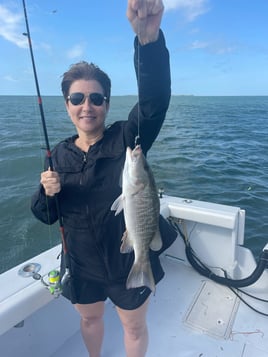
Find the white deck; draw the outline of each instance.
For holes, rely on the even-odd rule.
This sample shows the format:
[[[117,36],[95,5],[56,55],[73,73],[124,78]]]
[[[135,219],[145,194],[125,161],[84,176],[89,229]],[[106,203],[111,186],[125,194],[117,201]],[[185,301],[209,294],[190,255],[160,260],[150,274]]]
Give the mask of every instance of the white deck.
[[[200,330],[190,328],[184,322],[186,315],[200,288],[205,281],[220,289],[227,289],[203,278],[190,267],[178,261],[164,256],[162,260],[167,275],[157,287],[156,295],[152,297],[148,315],[148,322],[150,337],[150,342],[147,357],[181,356],[186,357],[214,357],[218,356],[229,357],[268,357],[268,322],[267,317],[263,317],[252,311],[242,303],[239,304],[238,312],[235,317],[234,325],[230,328],[230,335],[227,339],[212,337]],[[25,320],[24,328],[14,328],[0,337],[1,357],[84,357],[88,356],[79,331],[79,319],[71,304],[63,298],[59,298],[41,309],[31,317]],[[109,301],[106,306],[105,321],[105,336],[102,357],[125,357],[123,342],[122,329],[113,305]],[[217,329],[217,324],[226,324],[228,321],[223,321],[220,306],[218,313],[214,305],[215,329]],[[205,326],[209,313],[209,305],[204,313],[203,319]]]
[[[268,357],[268,318],[253,311],[238,299],[231,290],[199,275],[186,261],[183,240],[179,237],[161,259],[167,276],[157,285],[156,294],[152,296],[148,314],[148,324],[150,340],[146,357]],[[32,277],[26,278],[18,276],[21,265],[0,275],[0,357],[88,357],[80,332],[79,316],[70,303],[63,298],[53,299],[47,289],[43,287],[40,281],[34,281]],[[220,267],[226,270],[229,276],[238,279],[249,276],[257,265],[251,252],[243,246],[245,213],[238,208],[170,197],[161,200],[161,213],[166,217],[172,216],[183,220],[186,234],[199,257],[218,274],[222,273]],[[103,346],[102,357],[125,357],[123,341],[122,328],[113,305],[109,300],[106,305],[105,320],[105,337]],[[32,259],[41,265],[40,275],[45,276],[59,264],[57,257],[61,247],[55,247]],[[268,269],[254,285],[246,288],[247,291],[268,301]],[[257,309],[268,314],[268,303],[255,301],[248,297],[242,296]],[[13,326],[24,319],[24,327],[13,328]]]

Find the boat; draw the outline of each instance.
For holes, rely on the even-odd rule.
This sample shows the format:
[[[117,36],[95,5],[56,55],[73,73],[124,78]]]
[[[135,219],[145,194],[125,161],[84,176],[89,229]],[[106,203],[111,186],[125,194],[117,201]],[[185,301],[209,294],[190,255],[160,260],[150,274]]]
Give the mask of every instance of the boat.
[[[165,271],[165,277],[157,286],[156,292],[151,298],[148,314],[149,345],[146,357],[152,357],[217,357],[268,357],[268,351],[268,243],[263,249],[258,260],[244,244],[245,210],[236,207],[170,196],[161,193],[161,213],[178,230],[178,236],[174,243],[161,256],[161,261]],[[59,267],[58,256],[62,248],[58,245],[9,270],[0,275],[1,290],[0,295],[0,344],[2,357],[83,357],[88,355],[80,333],[80,324],[78,314],[69,302],[59,295],[57,288],[51,289],[57,278],[49,280],[51,272],[55,272]],[[103,357],[124,357],[123,332],[115,309],[111,301],[107,300],[105,308],[105,334],[102,352]]]

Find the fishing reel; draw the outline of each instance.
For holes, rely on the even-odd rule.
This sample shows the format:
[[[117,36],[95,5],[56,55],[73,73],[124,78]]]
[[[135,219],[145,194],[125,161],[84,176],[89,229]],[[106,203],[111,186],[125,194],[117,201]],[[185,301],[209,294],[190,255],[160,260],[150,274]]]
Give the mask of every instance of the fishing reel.
[[[51,294],[57,298],[58,297],[61,295],[62,289],[61,281],[60,276],[60,272],[57,270],[53,270],[48,273],[46,280],[45,281],[44,277],[41,277],[41,281],[44,286],[49,290]]]
[[[18,276],[19,275],[23,277],[31,277],[35,280],[40,280],[42,284],[46,287],[55,298],[57,298],[61,295],[62,289],[62,285],[68,280],[69,276],[69,271],[66,271],[63,277],[65,279],[61,279],[59,271],[55,269],[50,271],[46,276],[42,276],[38,273],[41,268],[41,265],[37,263],[28,263],[23,266],[22,266],[18,272]]]

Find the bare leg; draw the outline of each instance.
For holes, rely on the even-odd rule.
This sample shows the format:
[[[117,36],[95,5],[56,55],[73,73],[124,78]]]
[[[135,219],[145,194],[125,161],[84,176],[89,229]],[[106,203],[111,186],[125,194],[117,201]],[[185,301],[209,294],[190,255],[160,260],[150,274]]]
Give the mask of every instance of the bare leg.
[[[134,310],[124,310],[117,307],[118,314],[122,323],[124,331],[124,337],[126,353],[126,357],[144,357],[146,353],[148,345],[148,333],[146,321],[146,314],[148,307],[149,297],[144,304],[138,308]]]
[[[76,309],[79,313],[81,317],[81,332],[90,357],[100,357],[102,342],[103,341],[104,329],[103,317],[104,311],[104,302],[98,302],[93,304],[76,304],[74,305]]]

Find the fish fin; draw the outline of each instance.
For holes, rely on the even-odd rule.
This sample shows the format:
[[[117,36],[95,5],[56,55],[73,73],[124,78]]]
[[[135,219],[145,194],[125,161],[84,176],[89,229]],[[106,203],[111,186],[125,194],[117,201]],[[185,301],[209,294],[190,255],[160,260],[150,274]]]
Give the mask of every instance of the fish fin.
[[[121,240],[122,242],[121,246],[120,247],[120,252],[124,254],[127,253],[131,253],[129,252],[133,251],[133,245],[130,239],[129,238],[127,230],[126,230],[123,235]]]
[[[118,215],[123,209],[123,195],[121,194],[113,203],[111,207],[112,212],[113,211],[117,211],[115,213],[115,215]]]
[[[161,235],[159,230],[157,230],[150,244],[150,248],[154,251],[159,251],[162,247],[162,240]]]
[[[150,261],[149,260],[141,265],[139,262],[134,263],[129,274],[127,279],[126,286],[127,289],[140,287],[143,286],[147,286],[154,294],[155,290],[155,283],[151,267]]]

